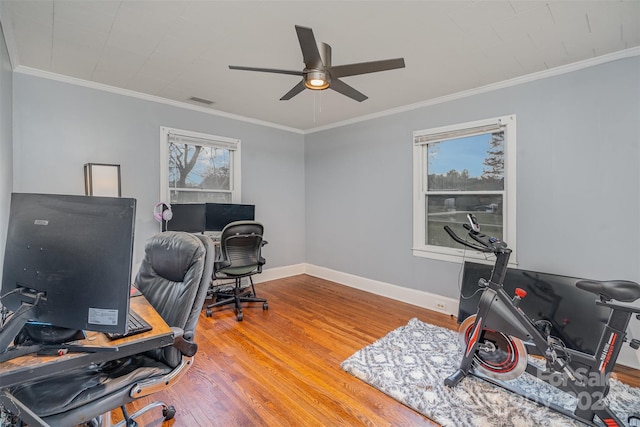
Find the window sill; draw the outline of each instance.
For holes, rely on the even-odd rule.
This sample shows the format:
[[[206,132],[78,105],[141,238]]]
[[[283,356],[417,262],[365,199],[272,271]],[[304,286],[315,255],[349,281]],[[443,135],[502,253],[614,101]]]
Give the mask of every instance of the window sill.
[[[461,263],[465,261],[471,261],[491,265],[493,265],[495,261],[495,256],[492,254],[487,254],[480,252],[469,250],[458,250],[452,249],[451,252],[443,252],[420,248],[412,248],[413,256],[437,260],[457,263]],[[517,268],[517,261],[513,252],[507,265],[510,267]]]

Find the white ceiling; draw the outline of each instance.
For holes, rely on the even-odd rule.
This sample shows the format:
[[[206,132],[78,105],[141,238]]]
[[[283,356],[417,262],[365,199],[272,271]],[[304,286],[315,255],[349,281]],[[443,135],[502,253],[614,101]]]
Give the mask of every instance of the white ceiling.
[[[640,0],[610,1],[453,1],[299,1],[67,0],[0,0],[0,15],[14,69],[32,72],[39,70],[186,103],[193,96],[215,102],[206,108],[305,131],[437,98],[639,46],[640,42]],[[407,68],[344,78],[345,82],[370,97],[361,104],[331,90],[316,92],[306,90],[287,102],[278,99],[300,81],[298,76],[228,70],[228,65],[300,70],[304,67],[294,25],[312,27],[317,41],[332,45],[334,65],[404,57]]]

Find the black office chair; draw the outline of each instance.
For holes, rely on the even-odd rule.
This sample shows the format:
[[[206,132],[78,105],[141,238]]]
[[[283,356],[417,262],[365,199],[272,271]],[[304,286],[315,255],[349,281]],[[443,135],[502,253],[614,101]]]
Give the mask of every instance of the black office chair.
[[[213,308],[231,304],[235,305],[236,315],[238,322],[243,320],[242,302],[263,302],[262,309],[267,311],[268,307],[267,299],[257,298],[252,276],[262,272],[262,267],[266,261],[261,255],[261,249],[267,243],[263,238],[264,225],[255,221],[234,221],[223,228],[220,239],[220,245],[214,266],[213,282],[208,297],[215,297],[216,302],[207,306],[206,311],[207,318],[211,316]],[[242,287],[242,280],[245,276],[249,278],[250,286]],[[215,282],[233,279],[233,286],[229,287],[229,282]]]
[[[109,414],[111,410],[121,407],[125,418],[119,425],[136,426],[135,418],[155,407],[162,406],[165,419],[171,419],[175,412],[174,408],[161,402],[153,402],[130,416],[127,412],[125,405],[139,398],[169,387],[192,365],[197,346],[193,340],[200,311],[206,297],[213,268],[214,249],[212,241],[205,237],[182,232],[165,232],[154,236],[146,243],[145,255],[136,278],[136,286],[174,332],[174,345],[127,357],[97,366],[91,366],[65,373],[55,377],[14,387],[11,393],[51,426],[72,426],[83,423],[96,426],[101,421],[101,414]]]

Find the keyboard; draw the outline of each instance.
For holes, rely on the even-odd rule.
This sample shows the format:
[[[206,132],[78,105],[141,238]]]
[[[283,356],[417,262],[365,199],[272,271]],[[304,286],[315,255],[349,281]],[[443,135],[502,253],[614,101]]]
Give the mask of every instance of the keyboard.
[[[145,332],[149,331],[153,328],[145,320],[132,310],[130,310],[128,316],[127,327],[127,331],[125,334],[119,333],[106,333],[107,337],[112,340],[118,339]]]

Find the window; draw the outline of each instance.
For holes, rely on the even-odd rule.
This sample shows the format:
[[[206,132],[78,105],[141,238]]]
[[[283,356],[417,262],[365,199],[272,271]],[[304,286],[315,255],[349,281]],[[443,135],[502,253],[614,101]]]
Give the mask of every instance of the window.
[[[172,203],[204,203],[209,202],[232,203],[239,203],[241,199],[240,194],[240,140],[181,130],[161,127],[161,156],[164,165],[161,170],[161,191],[162,199]]]
[[[473,258],[484,258],[483,254],[467,249],[454,242],[444,229],[447,224],[464,239],[468,231],[462,227],[467,221],[467,214],[472,213],[477,217],[482,232],[506,241],[513,251],[510,262],[516,263],[515,208],[515,180],[516,116],[512,115],[458,125],[414,132],[414,255],[459,262],[462,255]]]

